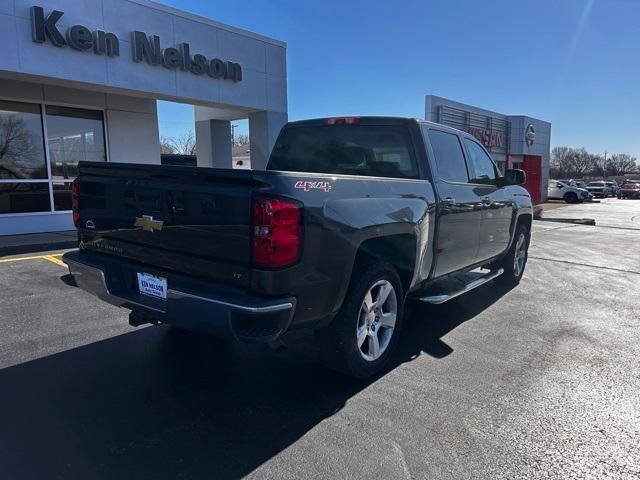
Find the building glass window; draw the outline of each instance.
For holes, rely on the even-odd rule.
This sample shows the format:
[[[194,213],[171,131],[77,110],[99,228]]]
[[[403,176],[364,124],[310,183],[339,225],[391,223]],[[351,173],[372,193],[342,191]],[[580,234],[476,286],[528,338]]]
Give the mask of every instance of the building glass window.
[[[106,161],[103,121],[102,112],[62,107],[46,106],[47,133],[52,176],[53,180],[73,180],[77,175],[77,166],[79,161]]]
[[[72,182],[54,182],[52,186],[53,190],[53,194],[54,208],[55,211],[66,211],[71,210],[71,188]]]
[[[47,171],[44,152],[44,144],[40,109],[40,105],[27,104],[15,102],[0,101],[0,179],[40,179],[47,180]]]
[[[48,182],[10,183],[2,182],[0,185],[0,214],[17,213],[45,212],[51,210]]]
[[[71,210],[71,183],[77,175],[78,161],[106,161],[106,155],[103,114],[99,111],[7,101],[0,100],[0,214],[62,212]],[[46,116],[46,139],[42,115],[43,109]],[[45,147],[45,140],[48,147],[48,165]]]

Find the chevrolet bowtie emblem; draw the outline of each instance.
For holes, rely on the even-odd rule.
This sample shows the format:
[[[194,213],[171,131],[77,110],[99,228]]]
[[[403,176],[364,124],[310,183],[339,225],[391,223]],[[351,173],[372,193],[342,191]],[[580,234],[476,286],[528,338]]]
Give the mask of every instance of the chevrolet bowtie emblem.
[[[134,226],[143,228],[143,230],[152,232],[156,230],[161,232],[163,225],[163,221],[153,219],[154,216],[144,215],[140,218],[138,216],[135,220]]]

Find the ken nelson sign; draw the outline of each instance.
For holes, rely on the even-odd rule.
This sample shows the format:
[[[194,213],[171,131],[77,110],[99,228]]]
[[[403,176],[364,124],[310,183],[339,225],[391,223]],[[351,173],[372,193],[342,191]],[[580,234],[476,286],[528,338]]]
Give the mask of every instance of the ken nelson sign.
[[[191,55],[189,43],[182,43],[176,48],[161,48],[159,36],[155,35],[149,36],[145,33],[137,30],[132,32],[132,58],[134,62],[145,62],[153,66],[161,65],[170,70],[178,69],[197,75],[207,75],[215,79],[227,79],[237,82],[242,81],[242,69],[240,64],[215,58],[210,60],[200,54]],[[64,13],[55,9],[46,16],[43,7],[33,6],[31,10],[32,38],[35,43],[44,43],[48,40],[52,45],[62,48],[68,47],[80,51],[91,51],[97,55],[106,55],[110,57],[115,57],[120,55],[119,39],[115,34],[99,30],[92,31],[82,25],[75,25],[68,28],[64,36],[57,26]]]

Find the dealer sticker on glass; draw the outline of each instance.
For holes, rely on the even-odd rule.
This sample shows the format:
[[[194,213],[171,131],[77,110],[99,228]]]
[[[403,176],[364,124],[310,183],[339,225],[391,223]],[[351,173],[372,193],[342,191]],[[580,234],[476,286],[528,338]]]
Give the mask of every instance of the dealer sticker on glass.
[[[165,300],[167,295],[167,282],[166,278],[138,272],[137,275],[139,289],[140,293]]]

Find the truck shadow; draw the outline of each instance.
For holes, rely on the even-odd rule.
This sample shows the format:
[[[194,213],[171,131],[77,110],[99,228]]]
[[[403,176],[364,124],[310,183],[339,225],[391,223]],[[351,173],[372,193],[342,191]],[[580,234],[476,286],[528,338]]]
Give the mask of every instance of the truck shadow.
[[[398,362],[406,362],[418,356],[423,352],[436,358],[443,358],[454,351],[442,338],[463,323],[474,318],[508,293],[509,290],[502,289],[493,283],[491,283],[476,290],[441,305],[433,305],[412,301],[407,302],[405,317],[406,321],[403,327],[403,340],[399,348]]]
[[[331,372],[320,365],[314,353],[304,346],[291,348],[284,353],[275,353],[265,347],[227,345],[215,339],[153,326],[0,370],[0,466],[4,478],[20,479],[27,478],[238,478],[248,474],[291,445],[321,422],[341,409],[349,399],[368,386],[373,381],[356,381]],[[453,351],[440,338],[497,301],[503,293],[487,286],[450,305],[437,307],[410,305],[401,344],[390,370],[424,352],[436,358],[442,358]]]

